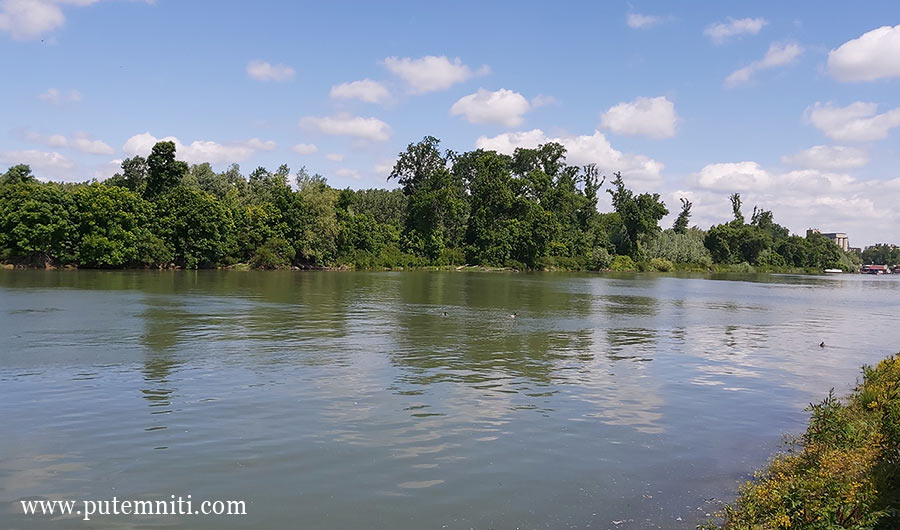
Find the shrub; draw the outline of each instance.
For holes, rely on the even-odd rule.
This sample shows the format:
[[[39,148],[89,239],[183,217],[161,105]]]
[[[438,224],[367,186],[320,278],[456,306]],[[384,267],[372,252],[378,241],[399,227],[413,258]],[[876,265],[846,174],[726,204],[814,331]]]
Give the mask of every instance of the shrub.
[[[589,270],[601,270],[609,268],[612,262],[612,258],[606,248],[600,247],[592,250],[592,251],[588,265]]]
[[[652,258],[649,263],[649,268],[651,271],[668,272],[674,270],[675,266],[671,261],[663,258]]]
[[[284,238],[273,238],[268,240],[256,250],[250,264],[254,267],[268,269],[276,269],[289,267],[295,255],[295,250]]]
[[[737,502],[725,508],[722,525],[708,523],[700,528],[738,530],[789,528],[803,530],[850,529],[885,529],[900,528],[900,402],[900,358],[892,356],[873,367],[863,367],[863,380],[848,399],[842,402],[830,394],[822,403],[810,406],[811,417],[807,431],[800,439],[794,451],[777,456],[764,471],[756,472],[754,480],[742,486]]]
[[[614,258],[611,263],[609,268],[613,271],[622,272],[626,272],[637,271],[637,267],[633,260],[629,256],[619,255]]]
[[[662,258],[675,263],[694,263],[709,267],[712,263],[712,256],[704,244],[705,232],[696,228],[692,228],[681,234],[676,233],[672,230],[666,230],[658,234],[643,247],[644,254],[647,259]]]

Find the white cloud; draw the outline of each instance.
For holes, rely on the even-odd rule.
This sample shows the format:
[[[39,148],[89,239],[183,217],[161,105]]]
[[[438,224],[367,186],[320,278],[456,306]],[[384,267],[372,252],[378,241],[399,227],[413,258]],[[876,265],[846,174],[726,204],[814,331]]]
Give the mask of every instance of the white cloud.
[[[268,62],[259,60],[252,60],[247,64],[246,69],[248,75],[253,79],[261,81],[286,81],[292,79],[295,74],[294,68],[281,64],[272,64]]]
[[[391,99],[390,92],[382,83],[366,78],[366,79],[350,82],[332,86],[330,93],[330,98],[341,99],[358,99],[364,102],[371,103],[385,103]]]
[[[0,31],[7,31],[14,40],[27,40],[34,39],[45,33],[50,32],[63,26],[67,20],[61,6],[87,7],[102,0],[0,0]],[[151,3],[155,0],[143,0],[147,3]]]
[[[71,90],[66,94],[55,88],[51,88],[37,96],[41,100],[57,106],[65,104],[78,102],[82,100],[82,96],[80,92],[76,90]]]
[[[455,84],[468,80],[474,76],[487,74],[490,70],[486,65],[474,71],[457,57],[452,61],[445,56],[427,56],[417,59],[409,58],[387,57],[383,62],[387,69],[406,83],[409,92],[415,94],[422,94],[446,89]]]
[[[450,109],[451,115],[464,117],[468,122],[478,124],[489,123],[512,127],[519,125],[523,122],[523,115],[530,110],[531,106],[527,99],[517,92],[502,88],[492,92],[481,88],[475,93],[460,98]]]
[[[348,114],[341,114],[331,117],[303,117],[299,123],[303,127],[317,130],[324,134],[350,136],[363,140],[382,141],[389,140],[392,131],[388,124],[374,117],[368,117],[352,116]]]
[[[817,145],[792,155],[781,156],[782,163],[802,168],[828,170],[840,170],[858,168],[864,166],[868,163],[868,154],[861,149],[846,146],[832,145]]]
[[[104,142],[100,140],[92,139],[87,133],[81,132],[75,133],[71,139],[61,134],[53,134],[45,137],[36,132],[30,130],[26,130],[23,135],[24,139],[31,142],[43,144],[52,147],[69,147],[84,153],[102,155],[110,155],[114,153],[114,149]]]
[[[345,156],[344,154],[338,153],[330,153],[326,155],[326,158],[331,161],[337,162],[341,162],[344,160]]]
[[[123,152],[129,156],[148,156],[156,143],[160,141],[171,141],[175,143],[177,159],[194,164],[208,162],[214,164],[220,163],[239,162],[245,160],[260,150],[273,150],[277,145],[272,141],[264,141],[254,138],[249,140],[222,144],[212,141],[197,140],[185,145],[176,137],[157,138],[146,132],[130,137],[122,147]]]
[[[791,42],[781,43],[776,43],[771,44],[767,52],[763,58],[733,72],[726,78],[725,85],[729,87],[733,87],[749,81],[756,72],[789,64],[793,62],[802,54],[804,50],[799,44]]]
[[[659,24],[663,21],[662,17],[635,13],[630,13],[626,15],[626,23],[630,28],[639,29],[648,28]]]
[[[347,178],[351,178],[355,180],[360,180],[360,175],[358,170],[345,168],[341,168],[335,171],[336,176]]]
[[[35,38],[42,34],[63,26],[65,22],[65,17],[60,7],[53,2],[40,0],[3,0],[0,4],[0,30],[9,32],[14,40],[27,40]]]
[[[710,164],[702,168],[696,180],[698,186],[707,189],[737,192],[768,187],[772,181],[772,176],[756,162],[745,161],[734,163],[720,163]]]
[[[531,104],[532,108],[536,108],[549,105],[554,105],[559,103],[555,97],[551,95],[546,95],[540,94],[531,99]]]
[[[819,103],[806,109],[806,115],[809,121],[831,139],[838,141],[857,142],[863,142],[883,139],[887,136],[890,129],[900,126],[900,106],[881,114],[877,114],[877,103],[855,102],[845,107],[837,107],[830,103],[823,104]]]
[[[848,41],[836,49],[830,51],[828,57],[828,72],[835,78],[841,81],[870,81],[883,78],[900,77],[900,25],[892,27],[885,26],[869,31],[858,38]]]
[[[664,96],[654,98],[640,97],[631,102],[622,102],[610,108],[601,118],[601,126],[617,134],[631,136],[638,135],[658,139],[671,137],[675,135],[678,118],[673,103]]]
[[[727,21],[714,23],[705,28],[704,34],[717,44],[721,44],[732,37],[744,35],[755,35],[759,33],[764,26],[768,24],[767,20],[763,18],[750,18],[736,19],[728,17]]]
[[[318,147],[314,144],[310,144],[298,143],[291,147],[292,151],[302,155],[308,155],[316,153],[318,151]]]
[[[21,151],[8,151],[0,155],[0,159],[6,164],[27,164],[37,173],[42,173],[51,178],[58,177],[57,173],[68,173],[75,167],[74,163],[63,155],[57,152],[47,152],[36,150],[25,150]]]
[[[517,147],[532,148],[551,142],[561,143],[567,150],[567,162],[576,165],[596,164],[601,171],[606,172],[620,171],[627,177],[635,179],[636,187],[646,189],[659,184],[661,180],[661,172],[664,167],[662,163],[642,155],[624,153],[614,149],[601,131],[596,131],[591,135],[548,137],[540,128],[528,131],[505,133],[492,137],[480,136],[476,142],[476,147],[487,150],[494,150],[501,153],[512,154]]]

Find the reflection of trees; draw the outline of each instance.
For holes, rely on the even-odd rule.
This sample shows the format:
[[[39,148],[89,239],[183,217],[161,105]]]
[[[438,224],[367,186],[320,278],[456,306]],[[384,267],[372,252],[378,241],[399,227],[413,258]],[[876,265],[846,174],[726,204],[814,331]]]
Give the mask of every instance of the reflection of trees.
[[[484,384],[496,383],[500,388],[509,386],[511,378],[523,379],[544,385],[551,382],[561,363],[573,359],[592,359],[592,332],[566,318],[582,320],[591,313],[592,298],[582,290],[570,288],[572,283],[584,282],[588,279],[465,273],[454,274],[409,273],[398,289],[399,304],[395,304],[392,320],[394,347],[390,355],[394,363],[406,369],[404,381],[424,385],[445,381]],[[510,318],[511,313],[517,313],[517,319]],[[443,311],[449,312],[447,317],[440,316]]]
[[[154,408],[153,414],[165,414],[170,412],[172,388],[169,380],[172,374],[182,362],[177,359],[175,348],[179,341],[179,336],[190,321],[190,314],[182,310],[180,305],[173,297],[150,295],[145,300],[147,307],[141,315],[144,325],[144,331],[140,338],[140,342],[147,350],[145,354],[143,372],[147,388],[141,390],[143,397],[149,401],[149,405]],[[165,428],[156,425],[147,429]]]

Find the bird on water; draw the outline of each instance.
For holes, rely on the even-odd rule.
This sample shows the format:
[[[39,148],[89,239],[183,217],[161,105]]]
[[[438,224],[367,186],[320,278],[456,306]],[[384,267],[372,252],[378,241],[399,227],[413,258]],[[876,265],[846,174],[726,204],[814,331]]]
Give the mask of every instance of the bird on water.
[[[825,346],[825,345],[824,341],[822,341],[819,346],[822,348],[826,347]]]

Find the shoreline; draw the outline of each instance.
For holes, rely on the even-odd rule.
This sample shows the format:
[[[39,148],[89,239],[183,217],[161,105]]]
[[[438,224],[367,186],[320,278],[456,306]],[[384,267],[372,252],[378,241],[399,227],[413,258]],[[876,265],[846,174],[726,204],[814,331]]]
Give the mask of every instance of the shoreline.
[[[822,270],[807,268],[773,267],[754,266],[743,264],[705,266],[698,264],[675,264],[670,268],[656,268],[649,262],[636,262],[633,268],[618,269],[614,268],[593,269],[583,268],[566,268],[560,267],[531,269],[525,268],[472,265],[431,265],[399,267],[357,267],[350,265],[324,266],[296,266],[272,268],[252,266],[246,262],[226,266],[191,268],[174,265],[162,267],[81,267],[73,264],[39,266],[5,263],[0,263],[0,270],[30,270],[75,271],[79,270],[102,271],[163,271],[186,270],[226,270],[244,272],[288,271],[301,272],[305,271],[376,272],[429,271],[486,272],[526,273],[530,272],[611,273],[686,273],[709,274],[787,274],[819,276],[863,275],[857,272],[828,273]]]

